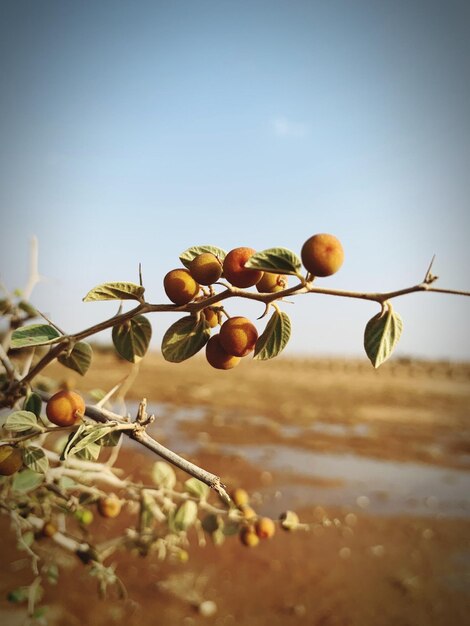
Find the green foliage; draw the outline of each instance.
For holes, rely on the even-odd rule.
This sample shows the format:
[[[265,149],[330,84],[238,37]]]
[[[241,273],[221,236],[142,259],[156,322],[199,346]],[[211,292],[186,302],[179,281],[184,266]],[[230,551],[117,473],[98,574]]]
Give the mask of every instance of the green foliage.
[[[32,411],[21,410],[23,411],[16,411],[8,416],[5,422],[5,428],[10,431],[15,432],[23,432],[31,430],[42,430],[38,423],[37,417]]]
[[[366,353],[374,367],[378,368],[384,361],[390,357],[400,338],[403,326],[402,318],[392,309],[390,303],[383,311],[374,317],[366,325],[364,336],[364,345]]]
[[[83,342],[77,342],[70,353],[60,355],[58,358],[59,362],[66,367],[75,371],[81,375],[85,375],[91,365],[93,353],[91,346],[87,343],[82,341]]]
[[[34,414],[38,419],[40,415],[42,407],[42,401],[39,395],[33,392],[28,395],[25,400],[23,407],[25,411],[34,413]]]
[[[283,274],[298,275],[301,270],[301,262],[299,257],[293,252],[287,249],[280,247],[263,250],[253,255],[245,264],[246,268],[262,270],[268,272]]]
[[[35,472],[45,474],[49,467],[49,463],[47,458],[43,449],[39,447],[31,445],[23,449],[23,462],[27,467]]]
[[[180,260],[185,267],[189,268],[191,261],[197,256],[203,253],[211,253],[218,258],[221,263],[222,263],[226,255],[226,252],[220,248],[210,245],[202,245],[200,246],[194,246],[189,248],[182,253],[179,257]]]
[[[28,468],[21,471],[15,474],[13,478],[12,487],[14,491],[21,493],[26,493],[35,490],[38,486],[42,484],[44,480],[44,475]]]
[[[286,345],[289,340],[291,332],[291,325],[289,317],[286,313],[275,310],[268,323],[264,331],[259,337],[256,344],[254,354],[254,359],[263,360],[271,359],[279,355]]]
[[[141,300],[145,291],[144,287],[130,282],[109,282],[97,286],[88,292],[86,296],[82,299],[85,302],[108,300]]]
[[[138,315],[133,318],[119,325],[114,326],[112,330],[112,337],[113,343],[119,355],[128,361],[134,363],[138,362],[146,353],[151,339],[152,331],[151,325],[147,318],[142,315]]]
[[[207,342],[210,336],[210,329],[204,317],[186,316],[171,325],[164,335],[161,348],[163,357],[168,361],[176,363],[182,362],[194,355],[202,349]]]
[[[16,329],[12,334],[11,341],[11,348],[20,348],[44,345],[52,342],[61,336],[59,332],[53,327],[47,324],[34,324]]]

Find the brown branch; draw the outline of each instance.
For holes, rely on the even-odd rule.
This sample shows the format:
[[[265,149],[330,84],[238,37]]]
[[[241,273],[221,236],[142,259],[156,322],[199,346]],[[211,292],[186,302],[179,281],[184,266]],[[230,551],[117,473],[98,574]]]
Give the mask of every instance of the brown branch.
[[[230,502],[230,498],[227,493],[219,477],[203,469],[180,456],[171,450],[162,445],[145,432],[145,428],[137,422],[132,423],[127,419],[119,415],[105,409],[90,405],[86,405],[85,411],[85,415],[97,422],[102,423],[114,422],[118,424],[117,429],[164,459],[207,485],[212,489],[226,502]],[[45,402],[49,399],[50,395],[39,390],[38,393]]]
[[[58,339],[58,342],[17,384],[27,384],[51,362],[60,355],[71,342],[79,341],[104,330],[123,323],[140,314],[159,312],[174,312],[196,314],[206,307],[215,305],[227,299],[235,297],[257,301],[266,305],[290,296],[295,296],[305,294],[318,294],[374,301],[381,304],[388,300],[405,295],[424,291],[457,295],[470,296],[470,292],[432,287],[427,281],[407,288],[386,292],[359,292],[324,288],[313,286],[312,281],[306,282],[302,280],[299,284],[275,293],[262,293],[252,292],[233,287],[227,287],[224,291],[182,306],[178,306],[171,304],[153,304],[144,302],[127,312],[117,315],[77,333]]]

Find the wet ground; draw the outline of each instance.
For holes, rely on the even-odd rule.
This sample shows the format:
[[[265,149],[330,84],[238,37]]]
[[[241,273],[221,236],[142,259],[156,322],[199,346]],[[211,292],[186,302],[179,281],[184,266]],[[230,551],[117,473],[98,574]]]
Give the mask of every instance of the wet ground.
[[[229,538],[221,548],[192,546],[188,564],[165,563],[122,554],[115,558],[129,594],[129,601],[96,600],[94,584],[76,562],[65,559],[59,597],[52,589],[46,595],[52,624],[205,624],[353,626],[466,624],[469,612],[470,564],[470,366],[462,364],[391,361],[375,372],[365,361],[325,360],[277,360],[270,363],[244,363],[232,372],[216,372],[197,359],[181,365],[167,364],[155,356],[145,360],[127,398],[126,410],[135,415],[137,398],[149,397],[149,410],[157,416],[150,433],[171,448],[220,476],[229,487],[242,486],[250,491],[258,513],[275,517],[286,508],[294,508],[310,526],[309,532],[280,533],[254,550],[245,549],[236,538]],[[131,368],[108,353],[99,355],[92,372],[76,385],[83,389],[110,388]],[[123,451],[122,464],[128,473],[149,474],[154,457],[131,444]],[[2,590],[25,576],[17,561],[1,585]],[[216,611],[211,617],[202,617],[197,608],[205,599],[215,603]],[[16,561],[12,541],[4,543],[4,562]],[[17,618],[3,601],[0,606],[8,626]],[[59,366],[52,367],[50,375],[70,376]],[[104,530],[112,534],[114,522],[108,521]],[[1,521],[5,537],[7,524]]]

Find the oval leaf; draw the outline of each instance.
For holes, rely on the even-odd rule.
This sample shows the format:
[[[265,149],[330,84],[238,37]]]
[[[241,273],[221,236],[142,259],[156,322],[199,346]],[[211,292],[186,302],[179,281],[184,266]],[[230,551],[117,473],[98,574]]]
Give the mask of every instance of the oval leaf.
[[[141,300],[145,290],[141,285],[128,282],[110,282],[99,285],[88,292],[88,293],[83,299],[84,302],[107,300]]]
[[[147,351],[151,339],[152,331],[150,322],[143,315],[139,315],[127,321],[123,324],[113,327],[112,332],[112,337],[113,343],[119,355],[128,361],[135,363],[141,359]]]
[[[74,346],[70,354],[64,354],[58,357],[58,361],[64,366],[77,372],[81,375],[84,375],[88,370],[91,364],[93,352],[91,346],[85,342],[77,342]]]
[[[101,425],[94,426],[86,426],[84,431],[80,432],[80,437],[78,437],[73,440],[73,444],[68,446],[67,453],[69,455],[73,455],[95,443],[103,437],[110,433],[114,428],[113,426]],[[91,448],[92,452],[93,448]]]
[[[178,363],[183,361],[189,358],[198,352],[207,342],[210,336],[210,329],[202,315],[199,322],[196,317],[190,316],[186,316],[173,324],[166,332],[163,338],[161,348],[163,356],[167,361]]]
[[[192,500],[187,500],[179,507],[174,517],[173,523],[175,528],[180,531],[185,531],[191,527],[195,522],[197,518],[198,510],[197,504]]]
[[[13,490],[18,492],[25,493],[35,489],[44,481],[44,475],[36,472],[28,468],[20,472],[16,473],[13,480],[12,485]]]
[[[23,462],[27,467],[35,472],[45,474],[49,467],[49,463],[47,458],[43,450],[36,446],[29,446],[23,450]]]
[[[42,400],[40,396],[36,393],[31,393],[26,399],[24,403],[24,410],[32,413],[38,417],[40,416],[42,405]]]
[[[185,490],[190,494],[202,500],[208,499],[207,498],[211,489],[206,484],[199,480],[193,477],[185,481],[184,486]]]
[[[373,317],[366,325],[364,336],[364,346],[366,353],[374,367],[378,368],[384,361],[390,357],[401,335],[403,324],[401,317],[389,306],[385,311]]]
[[[282,274],[288,274],[297,275],[301,270],[301,262],[299,257],[293,252],[287,249],[278,247],[280,248],[273,248],[258,252],[251,256],[245,264],[246,268],[263,270],[263,271]]]
[[[172,489],[176,482],[176,476],[174,471],[172,467],[167,463],[163,461],[159,461],[154,463],[152,470],[152,478],[156,485],[163,488]]]
[[[11,341],[11,348],[17,348],[42,345],[49,343],[51,341],[60,337],[60,335],[58,331],[50,325],[46,324],[34,324],[16,329],[12,334]]]
[[[30,411],[23,410],[12,413],[8,416],[6,420],[4,425],[7,430],[15,432],[20,432],[32,430],[42,430],[38,424],[36,415]]]
[[[254,354],[254,358],[260,360],[267,360],[276,357],[285,347],[290,337],[291,331],[291,325],[290,320],[287,314],[276,310],[271,317],[264,331],[259,337],[256,343]]]
[[[180,260],[186,268],[188,268],[192,260],[197,256],[202,253],[209,252],[215,255],[219,260],[222,263],[226,255],[226,252],[220,248],[210,245],[202,245],[200,246],[194,246],[189,248],[182,253],[179,257]]]

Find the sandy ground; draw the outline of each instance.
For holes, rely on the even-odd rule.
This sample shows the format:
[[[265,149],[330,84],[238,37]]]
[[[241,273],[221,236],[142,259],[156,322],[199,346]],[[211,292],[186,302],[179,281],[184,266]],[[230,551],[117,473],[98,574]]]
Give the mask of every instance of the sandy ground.
[[[127,409],[135,412],[135,400],[146,396],[157,417],[151,434],[219,476],[229,487],[245,486],[252,494],[258,513],[275,516],[291,505],[310,526],[310,531],[280,532],[253,550],[242,546],[236,536],[227,539],[223,547],[199,547],[194,539],[187,564],[164,562],[122,553],[113,558],[129,593],[129,600],[98,600],[94,582],[74,557],[62,557],[60,585],[47,588],[45,599],[51,624],[127,624],[156,624],[277,625],[426,626],[468,623],[470,576],[470,365],[392,360],[376,372],[366,361],[278,359],[270,363],[245,362],[233,372],[216,372],[199,359],[175,366],[152,355],[143,361],[127,398]],[[1,577],[0,622],[8,626],[20,623],[20,614],[4,600],[7,590],[30,579],[23,555],[16,552],[6,519],[0,519],[2,531],[2,562],[10,564]],[[74,378],[76,386],[86,392],[96,388],[108,389],[133,369],[108,352],[97,353],[94,365],[85,379]],[[154,457],[129,445],[123,452],[120,464],[143,481],[149,475]],[[126,513],[117,520],[93,523],[92,531],[108,534],[136,521]],[[197,607],[203,599],[215,602],[218,611],[211,617],[200,616]],[[59,365],[50,366],[47,375],[67,379],[71,374]],[[44,550],[53,555],[51,542],[45,541]]]

